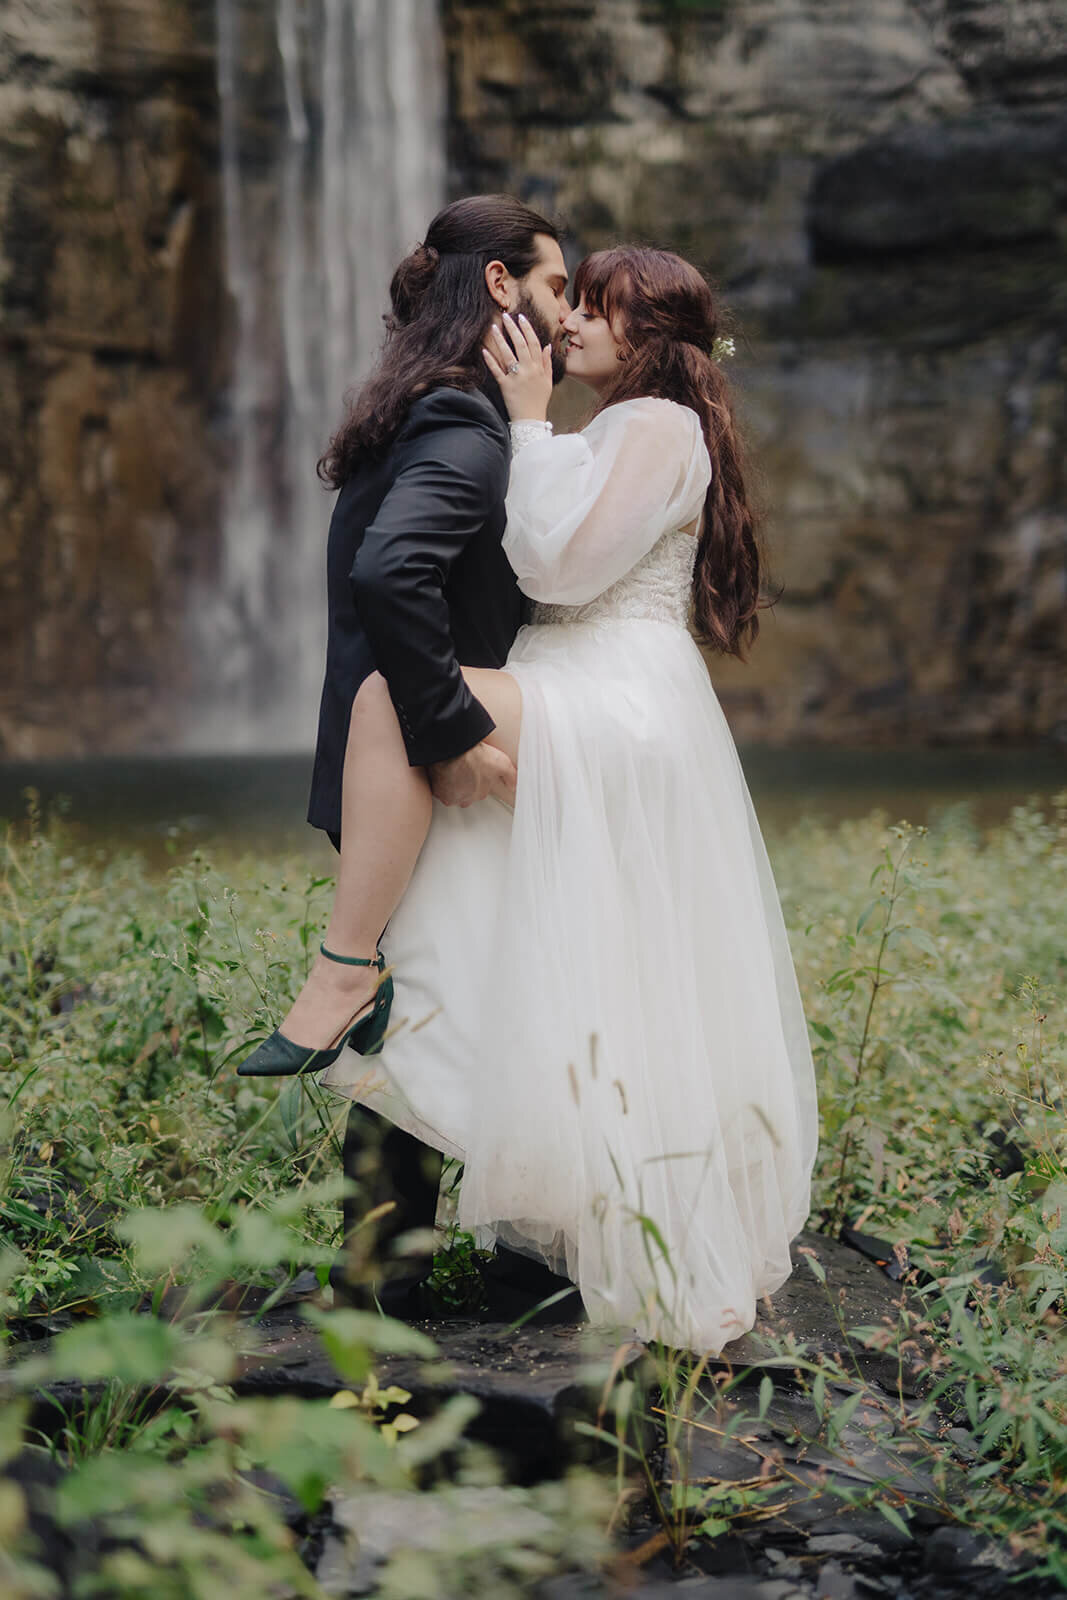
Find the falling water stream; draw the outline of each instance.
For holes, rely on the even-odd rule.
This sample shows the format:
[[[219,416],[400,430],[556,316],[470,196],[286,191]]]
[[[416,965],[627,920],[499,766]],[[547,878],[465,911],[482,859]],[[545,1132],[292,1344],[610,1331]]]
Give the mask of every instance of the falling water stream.
[[[444,193],[444,65],[437,0],[216,0],[226,287],[232,306],[232,375],[227,422],[229,451],[218,566],[196,601],[191,629],[201,675],[200,707],[185,740],[187,748],[218,751],[299,749],[312,743],[324,655],[324,547],[331,502],[316,476],[315,464],[342,415],[342,396],[371,365],[381,340],[389,279],[397,260],[422,236]]]

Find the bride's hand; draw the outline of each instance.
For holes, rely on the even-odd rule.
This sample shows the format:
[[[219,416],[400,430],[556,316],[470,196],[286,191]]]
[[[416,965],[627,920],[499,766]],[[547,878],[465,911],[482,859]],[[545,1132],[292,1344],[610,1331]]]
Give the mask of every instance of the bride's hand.
[[[505,311],[503,321],[507,336],[494,324],[490,334],[493,349],[483,348],[483,356],[490,371],[499,384],[511,421],[545,421],[552,390],[552,352],[550,344],[541,348],[533,328],[525,316],[520,315],[517,322]]]

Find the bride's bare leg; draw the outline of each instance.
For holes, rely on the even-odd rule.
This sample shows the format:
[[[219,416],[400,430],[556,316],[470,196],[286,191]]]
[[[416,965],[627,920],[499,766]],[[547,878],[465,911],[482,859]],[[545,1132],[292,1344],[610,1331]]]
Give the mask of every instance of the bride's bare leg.
[[[353,706],[343,772],[340,860],[332,912],[323,943],[339,955],[374,957],[379,936],[403,895],[429,826],[432,798],[425,769],[411,767],[385,681],[375,673],[362,684]],[[330,1044],[374,992],[378,975],[373,969],[343,966],[316,955],[309,977],[280,1026],[285,1036],[302,1045],[324,1048]]]
[[[522,710],[521,691],[517,680],[505,670],[463,667],[463,675],[474,696],[485,706],[497,726],[486,741],[502,750],[517,766]]]
[[[340,860],[332,912],[323,943],[335,953],[352,956],[374,956],[379,937],[403,896],[429,827],[433,799],[425,769],[411,767],[385,680],[375,673],[362,684],[353,705],[342,780],[342,820]],[[374,992],[378,975],[372,969],[339,965],[316,954],[309,977],[280,1026],[283,1033],[300,1045],[327,1048]],[[463,676],[497,725],[488,741],[516,761],[521,721],[521,693],[517,681],[504,671],[466,667]]]

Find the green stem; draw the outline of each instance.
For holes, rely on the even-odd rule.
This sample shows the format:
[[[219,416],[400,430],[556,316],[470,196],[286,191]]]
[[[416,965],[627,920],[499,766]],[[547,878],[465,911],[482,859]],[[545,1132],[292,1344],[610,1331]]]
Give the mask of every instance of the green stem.
[[[857,1056],[853,1087],[850,1097],[836,1185],[836,1199],[831,1221],[835,1229],[839,1226],[849,1199],[845,1186],[849,1162],[855,1141],[852,1123],[862,1084],[863,1073],[877,998],[888,979],[883,976],[883,962],[892,928],[893,913],[899,896],[899,880],[904,861],[911,844],[911,839],[906,837],[894,864],[883,927],[871,983],[871,988]]]

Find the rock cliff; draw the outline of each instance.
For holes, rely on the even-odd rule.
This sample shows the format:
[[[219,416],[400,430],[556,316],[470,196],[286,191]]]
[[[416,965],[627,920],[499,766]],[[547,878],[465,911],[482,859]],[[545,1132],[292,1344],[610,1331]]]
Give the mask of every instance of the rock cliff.
[[[772,564],[785,590],[747,667],[717,666],[714,673],[736,732],[752,739],[894,741],[1067,738],[1067,363],[1067,14],[1060,0],[686,0],[673,3],[449,0],[447,8],[457,185],[513,188],[566,218],[582,251],[623,238],[669,243],[711,272],[736,315],[740,339],[734,371],[767,504]]]
[[[749,666],[714,668],[735,731],[749,739],[895,741],[1066,738],[1067,380],[1062,329],[1067,325],[1067,14],[1058,0],[442,0],[449,69],[451,189],[512,188],[567,220],[576,251],[635,236],[675,245],[715,276],[738,321],[735,376],[767,502],[772,565],[784,588]],[[8,0],[0,30],[0,757],[163,745],[176,737],[189,691],[187,612],[218,570],[221,494],[231,460],[232,307],[224,290],[215,17],[210,0]],[[265,46],[240,65],[264,93],[244,136],[265,148],[278,140],[281,69]],[[261,0],[241,0],[254,32]]]
[[[218,465],[211,430],[212,409],[227,377],[221,346],[216,116],[211,11],[199,0],[93,0],[82,6],[59,0],[8,0],[0,39],[0,756],[37,756],[163,742],[171,736],[182,683],[181,618],[191,574],[211,557],[211,532],[217,520]]]

